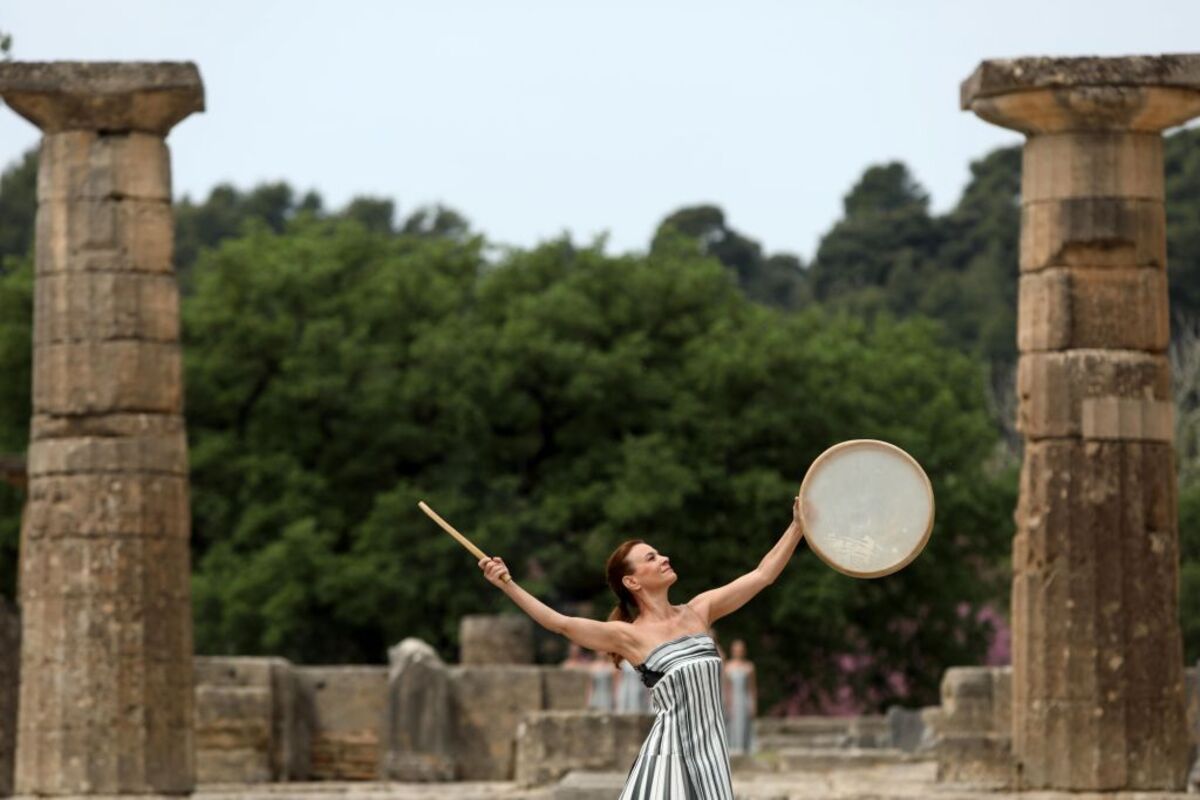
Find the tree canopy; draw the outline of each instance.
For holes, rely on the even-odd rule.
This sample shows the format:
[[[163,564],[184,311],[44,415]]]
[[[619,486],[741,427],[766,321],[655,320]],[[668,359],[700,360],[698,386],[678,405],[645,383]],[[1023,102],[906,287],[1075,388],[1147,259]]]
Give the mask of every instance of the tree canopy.
[[[787,316],[749,302],[726,269],[682,240],[660,243],[650,256],[613,256],[560,239],[486,264],[478,241],[383,236],[351,221],[307,221],[279,235],[263,226],[202,256],[185,313],[189,422],[192,445],[197,641],[209,651],[282,653],[303,661],[376,660],[400,636],[417,635],[452,653],[459,615],[508,603],[475,575],[474,563],[415,509],[422,496],[511,565],[537,595],[562,608],[604,605],[603,559],[624,538],[646,538],[675,559],[682,577],[680,599],[753,568],[790,519],[790,499],[808,463],[826,446],[849,437],[885,437],[917,454],[935,482],[939,500],[939,530],[921,564],[886,582],[855,582],[804,554],[765,596],[724,628],[770,647],[761,656],[769,697],[782,694],[795,663],[811,664],[818,679],[836,653],[868,652],[880,668],[861,677],[865,689],[886,695],[890,671],[903,672],[911,690],[932,699],[941,666],[968,658],[982,646],[988,626],[964,623],[957,604],[938,603],[939,596],[980,605],[998,593],[996,563],[1010,536],[1011,475],[990,476],[983,467],[996,436],[984,404],[981,372],[970,359],[939,343],[940,329],[927,322],[861,321],[815,310]]]

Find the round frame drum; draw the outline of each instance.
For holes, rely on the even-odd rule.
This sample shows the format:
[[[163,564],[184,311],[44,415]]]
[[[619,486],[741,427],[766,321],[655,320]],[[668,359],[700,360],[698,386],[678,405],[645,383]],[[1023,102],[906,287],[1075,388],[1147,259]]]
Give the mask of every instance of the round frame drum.
[[[810,548],[831,567],[853,577],[870,578],[888,575],[906,566],[920,553],[929,539],[934,519],[934,499],[931,483],[918,462],[901,448],[880,440],[862,439],[842,442],[826,450],[811,465],[800,487],[801,511]]]

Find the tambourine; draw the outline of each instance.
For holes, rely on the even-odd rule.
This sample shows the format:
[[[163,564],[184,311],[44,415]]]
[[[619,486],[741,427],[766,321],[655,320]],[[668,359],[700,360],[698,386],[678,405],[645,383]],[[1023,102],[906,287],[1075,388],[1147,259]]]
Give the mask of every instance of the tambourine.
[[[921,551],[928,541],[934,521],[934,498],[931,483],[919,463],[900,447],[878,440],[862,439],[843,442],[828,449],[812,463],[800,487],[801,511],[809,547],[828,565],[847,575],[860,578],[871,578],[889,575],[909,564]]]

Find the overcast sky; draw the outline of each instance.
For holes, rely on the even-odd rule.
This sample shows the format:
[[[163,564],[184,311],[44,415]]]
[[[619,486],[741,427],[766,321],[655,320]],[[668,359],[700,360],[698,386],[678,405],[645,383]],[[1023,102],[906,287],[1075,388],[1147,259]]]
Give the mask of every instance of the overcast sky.
[[[525,246],[566,231],[584,240],[607,230],[613,250],[643,249],[661,216],[682,205],[709,201],[723,206],[732,225],[777,250],[811,256],[819,237],[840,214],[842,197],[866,166],[896,158],[908,163],[940,212],[956,202],[973,159],[1020,138],[958,110],[958,85],[987,57],[1200,51],[1200,2],[1155,0],[855,1],[487,0],[377,0],[0,0],[0,28],[15,36],[14,57],[23,60],[193,60],[206,84],[207,112],[185,120],[171,133],[176,195],[204,196],[214,184],[229,181],[241,187],[283,178],[301,190],[316,188],[333,207],[360,193],[392,197],[402,212],[440,201],[459,210],[494,241]],[[0,160],[10,162],[38,140],[36,128],[6,110],[0,112]]]

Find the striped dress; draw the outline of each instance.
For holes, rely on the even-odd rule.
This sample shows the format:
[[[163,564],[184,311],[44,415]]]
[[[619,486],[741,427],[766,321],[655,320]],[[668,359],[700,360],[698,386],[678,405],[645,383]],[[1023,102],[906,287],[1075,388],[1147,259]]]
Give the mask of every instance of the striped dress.
[[[647,685],[652,686],[652,703],[656,718],[626,781],[619,800],[733,800],[733,795],[721,697],[721,663],[714,641],[706,634],[694,634],[672,640],[656,647],[638,669]]]

